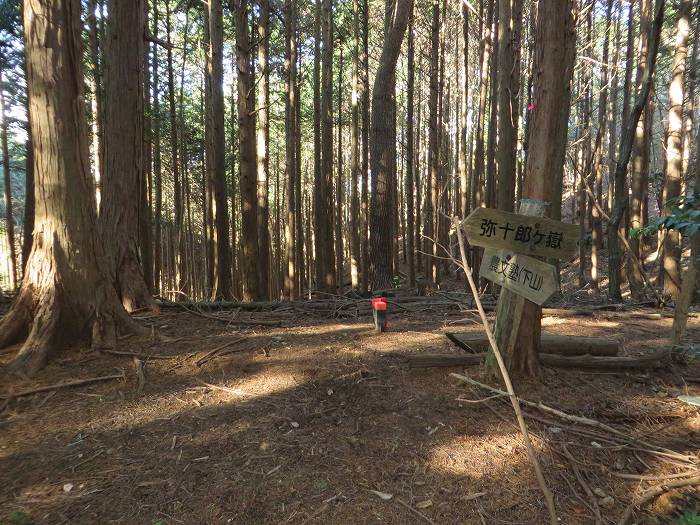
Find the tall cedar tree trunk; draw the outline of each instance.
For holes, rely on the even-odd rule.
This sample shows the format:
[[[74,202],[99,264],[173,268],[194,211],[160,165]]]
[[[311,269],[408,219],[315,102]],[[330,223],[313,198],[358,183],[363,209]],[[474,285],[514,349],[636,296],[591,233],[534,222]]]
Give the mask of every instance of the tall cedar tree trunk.
[[[470,95],[469,88],[469,7],[463,2],[461,7],[462,27],[462,42],[463,50],[462,61],[459,65],[461,70],[460,101],[459,129],[460,137],[459,160],[460,208],[462,217],[466,217],[471,212],[471,191],[469,178],[467,133]]]
[[[627,116],[627,120],[622,122],[624,127],[618,152],[614,178],[614,185],[613,210],[608,230],[610,281],[609,297],[612,301],[621,302],[620,279],[620,245],[617,240],[618,232],[628,205],[626,181],[626,175],[634,143],[637,139],[640,119],[648,100],[652,86],[658,51],[661,28],[663,24],[665,0],[655,0],[653,23],[648,28],[649,52],[644,56],[645,62],[639,84],[640,90],[634,105],[630,110]],[[631,42],[628,38],[628,47]]]
[[[144,278],[139,249],[139,196],[140,182],[143,176],[143,84],[142,69],[144,46],[145,13],[143,0],[108,0],[108,18],[105,57],[105,123],[104,144],[105,156],[99,219],[100,232],[112,247],[112,272],[116,277],[117,289],[125,309],[129,311],[156,307]]]
[[[159,85],[160,78],[159,74],[158,45],[154,45],[152,53],[153,97],[153,111],[154,117],[152,129],[154,146],[153,159],[154,197],[154,272],[153,279],[154,285],[153,292],[158,295],[161,289],[162,261],[162,174],[161,137],[161,119]],[[154,38],[158,38],[158,29],[159,13],[157,0],[153,0],[153,24],[152,33]]]
[[[213,220],[216,232],[216,240],[214,247],[216,262],[216,296],[228,300],[234,297],[232,277],[232,262],[226,176],[226,159],[223,81],[223,10],[221,0],[211,0],[208,4],[208,14],[210,42],[208,62],[209,94],[208,101],[210,105],[207,115],[210,119],[210,155],[211,168],[209,184],[213,190],[215,206]]]
[[[497,205],[498,209],[509,211],[514,209],[519,102],[520,80],[520,41],[522,26],[522,0],[499,0],[498,48],[498,95],[499,99],[498,136],[498,174]]]
[[[296,153],[295,149],[296,137],[296,104],[297,90],[296,67],[297,54],[295,18],[296,12],[293,0],[287,0],[285,7],[286,53],[285,62],[285,169],[287,178],[286,197],[287,220],[285,226],[286,263],[284,292],[286,297],[291,300],[297,299],[299,294],[297,287],[298,280],[295,260],[296,254],[296,196]]]
[[[416,271],[419,275],[423,269],[423,256],[419,253],[421,250],[422,198],[423,193],[421,186],[422,183],[420,158],[421,154],[421,118],[422,96],[422,55],[419,54],[418,67],[418,77],[417,84],[418,98],[416,106],[416,113],[414,157],[413,165],[414,179],[413,185],[415,190],[415,234],[414,245],[416,253],[414,254]]]
[[[338,90],[337,145],[337,169],[335,203],[335,269],[337,277],[338,294],[342,296],[344,291],[343,250],[343,232],[342,230],[343,218],[342,214],[344,194],[343,189],[343,157],[342,126],[343,74],[343,51],[341,46],[339,52],[338,77]]]
[[[627,172],[627,165],[620,171],[616,170],[620,160],[619,155],[622,151],[622,143],[620,143],[616,156],[616,162],[611,171],[613,183],[611,188],[613,194],[610,221],[608,227],[608,271],[609,277],[608,296],[610,301],[617,302],[622,302],[621,288],[624,266],[624,259],[621,255],[621,245],[618,239],[618,233],[626,238],[627,230],[629,203],[628,195],[629,191]],[[629,121],[632,77],[632,72],[634,60],[634,3],[631,2],[628,11],[625,59],[625,73],[623,85],[623,99],[620,129],[621,140],[625,141],[625,131]],[[616,212],[619,208],[619,217],[616,217]]]
[[[607,0],[604,37],[601,61],[602,62],[600,88],[598,100],[597,131],[592,156],[591,178],[594,183],[589,186],[595,197],[595,205],[592,200],[590,204],[592,221],[591,228],[592,239],[591,254],[591,285],[594,292],[599,293],[599,273],[600,263],[599,259],[602,248],[602,218],[598,210],[603,208],[602,196],[603,192],[603,173],[602,166],[603,140],[607,124],[606,114],[608,93],[610,88],[608,85],[609,51],[610,34],[612,19],[613,0]]]
[[[9,281],[10,289],[14,291],[17,286],[17,259],[14,229],[14,222],[12,200],[12,190],[8,141],[8,126],[4,93],[5,85],[2,68],[0,71],[0,114],[2,122],[0,132],[0,140],[2,144],[3,166],[4,192],[4,200],[6,215],[6,230],[10,261],[10,277]]]
[[[669,87],[669,108],[668,125],[666,137],[666,167],[664,176],[663,195],[664,208],[662,213],[667,215],[671,213],[672,204],[671,200],[677,198],[681,191],[681,179],[683,175],[683,147],[682,143],[684,88],[687,57],[688,53],[687,49],[690,25],[690,17],[692,4],[692,0],[681,0],[678,11],[675,46],[672,70],[672,77]],[[679,232],[675,230],[669,230],[664,233],[663,254],[663,296],[675,300],[679,299],[681,287],[680,265],[681,249]]]
[[[484,1],[488,1],[486,21],[480,15],[480,24],[482,37],[479,44],[480,62],[479,99],[476,120],[475,142],[473,164],[473,177],[472,204],[474,208],[482,206],[485,202],[484,186],[485,182],[485,157],[484,128],[486,116],[486,108],[488,97],[488,67],[491,59],[493,39],[491,28],[494,15],[494,6],[495,0],[482,0],[481,5]],[[480,250],[476,248],[472,259],[474,271],[478,276],[480,260]]]
[[[295,207],[296,216],[295,220],[296,232],[295,238],[296,244],[295,258],[297,270],[297,282],[296,286],[302,296],[306,280],[305,276],[304,243],[303,212],[304,206],[302,190],[301,151],[301,96],[302,79],[298,72],[301,68],[302,64],[302,57],[297,47],[296,56],[297,58],[295,75],[297,80],[296,86],[295,107],[295,118],[296,116],[294,139],[295,169],[294,181],[296,186],[295,191],[296,204]],[[295,40],[295,46],[299,39],[300,31],[299,26],[295,24],[296,29]]]
[[[186,295],[177,295],[181,298],[192,293],[194,284],[189,271],[193,262],[189,248],[189,239],[191,235],[191,221],[187,221],[187,200],[189,191],[188,176],[188,153],[187,149],[188,139],[188,129],[185,125],[184,118],[184,103],[185,71],[188,57],[189,17],[189,11],[186,11],[184,24],[183,57],[180,67],[180,75],[178,98],[178,103],[176,115],[176,124],[178,128],[179,142],[178,140],[180,171],[180,190],[181,226],[177,237],[178,254],[178,274],[177,287]]]
[[[21,289],[10,310],[0,323],[0,349],[26,338],[13,363],[13,368],[27,374],[36,372],[60,345],[91,339],[93,348],[114,347],[118,329],[137,329],[135,324],[121,305],[110,269],[109,259],[98,233],[93,181],[89,172],[89,145],[83,98],[80,2],[76,0],[57,2],[46,0],[27,0],[24,4],[24,31],[32,132],[36,150],[34,167],[36,200],[43,204],[36,209],[36,231],[34,243]]]
[[[395,99],[396,65],[413,4],[412,0],[396,0],[395,9],[387,10],[385,16],[391,17],[386,20],[387,28],[374,84],[372,99],[371,143],[372,203],[370,210],[370,228],[372,232],[370,250],[372,289],[376,290],[390,288],[392,284],[392,240],[394,233],[394,192],[397,186],[393,176],[391,155],[396,145],[391,143],[395,135],[396,120],[390,117],[395,116]]]
[[[415,79],[415,42],[414,31],[415,17],[412,11],[409,22],[408,29],[407,71],[408,75],[407,84],[407,96],[406,138],[406,172],[405,170],[407,231],[404,238],[408,243],[404,254],[407,258],[408,266],[408,286],[412,288],[415,284],[415,230],[416,218],[414,208],[414,168],[415,164],[414,153],[414,101]]]
[[[569,108],[567,101],[573,69],[575,46],[575,33],[572,2],[559,0],[541,0],[538,7],[533,69],[534,79],[531,118],[529,156],[523,189],[523,198],[551,203],[556,185],[555,176],[562,169],[565,154]],[[500,294],[497,310],[495,334],[499,348],[508,358],[509,367],[513,372],[534,375],[538,373],[539,365],[538,360],[541,329],[541,307],[505,289]]]
[[[370,175],[369,164],[369,134],[370,124],[369,56],[368,52],[369,26],[369,13],[368,0],[362,0],[362,54],[360,62],[362,67],[361,105],[362,121],[361,135],[362,139],[361,152],[362,156],[361,173],[362,178],[361,185],[361,257],[362,261],[361,282],[361,292],[366,293],[369,287],[369,179]]]
[[[608,99],[608,117],[609,121],[608,132],[608,185],[606,205],[606,211],[609,215],[612,211],[613,205],[614,183],[614,174],[616,162],[617,129],[618,121],[618,111],[619,105],[618,101],[619,89],[619,72],[612,75],[611,81],[610,92]],[[620,41],[621,37],[621,21],[622,3],[618,2],[615,24],[615,45],[612,63],[612,67],[619,67],[620,51],[621,45]]]
[[[591,114],[592,68],[590,62],[585,62],[580,72],[579,83],[581,84],[580,88],[583,92],[580,100],[577,117],[581,123],[579,127],[577,172],[578,171],[578,197],[579,245],[578,287],[583,288],[586,284],[586,274],[587,230],[586,226],[588,209],[587,202],[586,184],[588,175],[587,169],[591,148]],[[588,49],[592,49],[592,9],[588,9],[586,15],[586,36],[585,45]]]
[[[237,0],[235,14],[238,102],[238,128],[241,216],[242,221],[241,242],[243,249],[241,264],[243,288],[243,300],[248,301],[259,300],[260,294],[258,271],[257,207],[255,137],[255,128],[253,78],[251,69],[249,28],[248,23],[248,0]]]
[[[152,204],[151,200],[153,181],[153,134],[152,125],[151,82],[149,62],[151,53],[150,49],[151,44],[146,43],[142,51],[142,61],[143,81],[142,90],[144,101],[144,122],[143,143],[144,167],[141,173],[139,184],[139,245],[145,282],[151,295],[153,291],[153,254],[152,231]],[[149,10],[148,0],[144,0],[143,4],[144,14],[144,30],[147,29]]]
[[[316,284],[318,289],[327,293],[335,293],[336,289],[335,261],[333,235],[334,230],[333,209],[333,127],[332,109],[333,87],[333,41],[332,36],[333,14],[333,0],[321,0],[321,22],[322,44],[321,59],[322,63],[321,74],[321,167],[319,177],[315,185],[315,230],[314,234],[315,246]]]
[[[486,156],[486,201],[487,207],[493,208],[497,206],[496,197],[497,172],[496,157],[497,136],[498,126],[497,120],[498,114],[498,96],[499,46],[498,35],[499,25],[498,16],[500,4],[499,0],[494,0],[494,12],[491,30],[493,46],[493,51],[490,56],[490,68],[489,75],[490,95],[489,124],[487,137]]]
[[[438,212],[439,178],[438,124],[439,38],[439,29],[440,9],[439,0],[433,0],[432,11],[430,55],[429,102],[428,143],[428,166],[426,194],[426,205],[424,209],[425,220],[424,229],[424,252],[426,256],[425,266],[429,285],[435,285],[438,281],[438,262],[433,256],[437,255],[436,222],[435,217]]]
[[[360,93],[359,79],[360,55],[359,0],[353,0],[353,40],[352,63],[351,92],[351,120],[350,147],[350,172],[351,177],[350,200],[350,261],[351,283],[353,290],[359,290],[360,284],[361,254],[360,249],[360,201],[358,191],[358,183],[360,179],[360,147],[359,143]]]
[[[259,264],[260,298],[266,301],[269,297],[270,285],[270,243],[269,220],[269,158],[268,154],[269,138],[269,118],[268,114],[269,94],[269,29],[270,9],[269,0],[259,0],[258,39],[258,60],[260,80],[258,86],[258,100],[257,107],[258,111],[257,152],[258,239],[259,243]]]
[[[212,136],[211,69],[210,49],[211,45],[209,8],[202,10],[203,43],[207,50],[204,56],[205,66],[202,72],[200,106],[200,116],[203,129],[203,144],[204,156],[202,164],[202,220],[203,242],[205,247],[206,269],[206,296],[215,301],[218,291],[218,286],[216,252],[217,237],[214,224],[214,197],[213,188],[214,172],[212,154]]]
[[[174,281],[169,288],[174,284],[180,290],[184,285],[185,272],[184,249],[183,220],[182,187],[180,177],[180,166],[178,160],[178,129],[175,96],[175,86],[172,42],[171,1],[167,0],[166,6],[167,65],[168,85],[168,98],[170,125],[171,167],[173,177],[174,231],[175,244],[171,248],[171,261],[175,261],[175,266],[171,268],[171,277]]]
[[[643,202],[646,184],[648,180],[649,158],[649,129],[653,116],[648,102],[641,116],[636,128],[632,156],[631,180],[630,221],[631,228],[639,228],[643,226]],[[647,65],[647,58],[649,51],[649,33],[651,25],[651,6],[652,0],[642,0],[640,8],[640,34],[638,50],[639,61],[636,73],[635,86],[638,93],[641,89],[642,81]],[[630,257],[627,262],[627,273],[631,294],[634,299],[641,300],[643,293],[643,277]],[[642,244],[638,238],[631,238],[629,243],[635,256],[642,260],[643,249]]]

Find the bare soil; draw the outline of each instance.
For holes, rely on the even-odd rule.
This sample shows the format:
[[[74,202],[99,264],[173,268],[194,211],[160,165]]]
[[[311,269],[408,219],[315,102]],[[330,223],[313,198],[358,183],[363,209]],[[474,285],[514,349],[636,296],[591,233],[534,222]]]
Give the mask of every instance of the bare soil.
[[[119,350],[158,356],[145,362],[146,382],[140,392],[131,356],[96,354],[85,349],[66,350],[32,380],[4,379],[0,395],[64,381],[124,372],[124,378],[12,399],[0,413],[0,519],[10,523],[447,523],[546,523],[547,513],[507,400],[495,398],[479,403],[464,403],[457,398],[484,399],[491,394],[464,386],[448,376],[452,369],[409,370],[404,357],[417,352],[460,352],[444,336],[445,331],[479,331],[475,313],[418,304],[390,311],[390,332],[374,335],[369,316],[329,319],[326,311],[286,317],[280,327],[236,328],[177,309],[167,309],[158,317],[143,320],[153,326],[155,340],[122,339]],[[649,373],[607,373],[543,368],[541,381],[515,381],[519,396],[591,418],[696,458],[700,449],[700,417],[697,410],[675,399],[678,394],[700,395],[700,386],[684,379],[700,378],[700,362],[686,358],[686,363]],[[562,448],[565,443],[600,507],[604,523],[615,523],[635,496],[660,481],[626,480],[615,474],[667,475],[699,468],[601,438],[596,438],[563,421],[528,408],[528,423],[562,523],[593,523],[593,501],[578,482]],[[667,348],[672,319],[639,318],[638,313],[659,313],[651,309],[617,312],[602,311],[586,317],[545,317],[544,332],[609,337],[622,341],[626,356]],[[678,523],[683,512],[700,512],[700,496],[694,488],[666,492],[635,513],[635,523]],[[236,351],[197,366],[196,361],[221,345],[243,336],[248,338],[222,351]],[[466,370],[471,377],[500,387],[500,382],[478,367]],[[700,341],[700,321],[690,319],[690,341]]]

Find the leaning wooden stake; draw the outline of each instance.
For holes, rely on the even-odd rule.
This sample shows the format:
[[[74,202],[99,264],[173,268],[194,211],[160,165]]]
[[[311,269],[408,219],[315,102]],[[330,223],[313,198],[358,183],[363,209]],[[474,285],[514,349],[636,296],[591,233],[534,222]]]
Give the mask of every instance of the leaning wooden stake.
[[[479,297],[479,293],[473,278],[472,272],[467,260],[464,240],[458,218],[454,215],[452,222],[458,238],[462,266],[468,281],[483,325],[495,357],[518,422],[519,427],[523,437],[529,459],[533,466],[538,483],[543,493],[550,516],[550,521],[553,525],[557,525],[558,521],[553,496],[548,487],[530,439],[526,423],[522,414],[517,396],[514,391],[509,374],[490,327],[482,304]]]

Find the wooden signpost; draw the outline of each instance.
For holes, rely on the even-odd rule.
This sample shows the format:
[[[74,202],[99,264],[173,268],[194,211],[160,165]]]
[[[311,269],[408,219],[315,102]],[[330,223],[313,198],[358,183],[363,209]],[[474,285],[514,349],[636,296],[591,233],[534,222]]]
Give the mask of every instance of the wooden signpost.
[[[578,225],[569,224],[543,217],[522,215],[489,208],[476,208],[461,224],[471,245],[487,248],[503,249],[535,256],[549,257],[559,259],[565,259],[573,256],[576,252],[579,233]]]
[[[559,281],[556,267],[534,257],[547,257],[565,260],[576,253],[579,234],[578,226],[536,215],[524,215],[487,208],[477,208],[461,223],[471,245],[485,247],[479,275],[537,304],[541,305],[559,289]]]
[[[531,257],[506,250],[496,250],[486,247],[480,269],[480,276],[516,293],[537,304],[541,305],[559,289],[556,267],[552,265]]]

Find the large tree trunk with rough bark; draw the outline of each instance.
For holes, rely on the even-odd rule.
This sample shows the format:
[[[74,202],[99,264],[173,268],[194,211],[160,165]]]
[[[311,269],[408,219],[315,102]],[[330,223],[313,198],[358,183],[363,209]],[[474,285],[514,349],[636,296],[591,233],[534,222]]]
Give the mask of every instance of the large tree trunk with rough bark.
[[[424,229],[424,238],[425,268],[428,283],[435,285],[439,279],[438,273],[439,267],[438,262],[434,257],[437,253],[437,239],[436,216],[439,204],[438,200],[439,192],[438,112],[439,50],[439,29],[440,9],[439,0],[433,0],[431,24],[430,57],[428,139],[427,162],[426,205],[424,209],[425,220]]]
[[[644,195],[648,181],[649,159],[649,132],[653,116],[648,101],[641,115],[636,127],[632,153],[632,161],[630,183],[631,190],[630,203],[630,228],[641,228],[643,224],[643,205]],[[642,81],[647,65],[647,57],[649,53],[649,38],[652,20],[651,4],[653,0],[642,0],[640,8],[640,36],[638,50],[639,59],[635,81],[637,93],[642,89]],[[632,259],[628,257],[627,266],[627,274],[632,297],[638,300],[642,299],[644,284],[643,278],[637,266]],[[630,238],[629,243],[634,255],[642,260],[643,246],[638,238]]]
[[[155,308],[155,303],[144,278],[140,255],[139,220],[139,190],[144,171],[143,158],[143,79],[142,70],[144,47],[145,13],[143,0],[109,0],[107,5],[109,14],[106,45],[105,90],[104,170],[102,181],[99,221],[100,232],[112,248],[112,271],[116,277],[117,289],[125,309],[131,311],[146,308]]]
[[[89,152],[88,133],[83,104],[83,75],[81,67],[81,25],[79,0],[52,1],[48,0],[26,0],[24,4],[24,23],[31,123],[35,149],[35,183],[36,201],[43,204],[36,209],[35,240],[21,289],[11,309],[0,324],[0,349],[26,338],[14,361],[13,368],[23,373],[34,373],[60,345],[90,339],[95,349],[114,346],[118,329],[136,329],[135,325],[121,304],[107,255],[97,230],[93,183],[89,170]]]
[[[661,29],[663,23],[665,0],[656,0],[654,8],[654,15],[653,24],[648,28],[649,34],[649,52],[645,58],[645,65],[639,83],[641,88],[634,105],[629,112],[623,111],[627,119],[622,121],[623,130],[616,163],[613,190],[613,208],[608,229],[609,263],[610,275],[609,296],[612,301],[620,302],[622,300],[620,288],[620,268],[621,264],[620,247],[618,240],[619,230],[628,205],[626,179],[627,170],[635,141],[637,137],[636,131],[651,91],[652,86]],[[628,49],[631,45],[631,39],[628,39]],[[628,58],[632,55],[628,52]]]
[[[242,230],[241,240],[243,251],[241,263],[243,290],[243,299],[247,301],[258,300],[260,295],[258,271],[257,207],[255,136],[255,128],[253,82],[250,59],[250,43],[248,23],[249,0],[237,0],[235,12],[237,70],[238,102],[238,133]]]
[[[358,183],[360,179],[360,144],[359,140],[360,128],[360,95],[359,76],[361,43],[360,39],[359,0],[353,0],[353,45],[352,58],[351,97],[351,122],[350,145],[350,170],[351,174],[350,203],[350,262],[351,284],[353,290],[359,290],[360,286],[361,255],[360,250],[360,229],[361,225],[360,214],[360,198],[358,188]]]
[[[213,215],[215,230],[214,256],[216,260],[216,296],[226,299],[233,298],[232,261],[226,177],[226,165],[223,80],[223,13],[221,0],[211,0],[208,4],[208,14],[210,42],[208,63],[209,93],[208,101],[210,105],[208,115],[211,120],[210,130],[211,135],[210,146],[211,179],[209,183],[213,191],[215,204]]]
[[[408,76],[407,83],[407,93],[406,140],[406,156],[405,160],[406,172],[405,178],[407,231],[404,237],[407,242],[406,251],[408,266],[408,287],[415,287],[415,228],[416,220],[414,208],[414,168],[415,164],[414,155],[414,101],[415,79],[415,39],[414,35],[415,15],[411,12],[408,29],[407,72]]]
[[[257,193],[258,201],[257,212],[259,251],[259,269],[260,299],[265,300],[269,299],[270,277],[270,243],[269,220],[269,158],[268,154],[269,136],[269,101],[269,66],[268,62],[270,41],[269,34],[270,5],[268,0],[259,0],[258,39],[258,60],[259,74],[257,110],[258,114],[257,149]]]
[[[285,168],[287,178],[286,190],[287,218],[285,225],[286,251],[285,255],[286,261],[284,291],[285,297],[291,300],[297,299],[299,294],[296,258],[296,207],[297,203],[296,194],[296,126],[297,120],[296,116],[297,78],[296,68],[297,56],[296,30],[295,17],[296,12],[293,0],[287,0],[285,7],[285,41],[286,45],[285,68]],[[314,161],[314,171],[321,168]]]
[[[666,168],[664,176],[663,193],[663,214],[670,215],[673,204],[672,200],[678,197],[681,191],[681,181],[683,174],[683,149],[682,140],[685,72],[688,52],[688,41],[690,26],[690,17],[692,4],[692,0],[681,0],[679,7],[676,32],[675,50],[672,69],[672,77],[669,87],[669,108],[668,125],[666,137]],[[674,230],[665,231],[662,253],[663,296],[675,300],[679,299],[681,288],[680,265],[681,249],[679,232]]]
[[[539,0],[533,70],[535,76],[532,102],[529,157],[524,181],[523,198],[551,204],[555,187],[554,174],[560,171],[563,164],[566,144],[569,107],[567,102],[573,68],[575,42],[573,2],[558,0]],[[537,374],[539,367],[538,355],[541,330],[541,307],[509,291],[504,289],[498,300],[495,334],[500,351],[506,356],[511,371],[531,375]],[[527,211],[521,204],[521,211],[537,215],[545,211],[534,204]]]
[[[335,250],[333,239],[334,228],[333,211],[333,131],[332,105],[333,93],[332,87],[333,81],[333,0],[321,0],[321,35],[322,39],[321,62],[321,155],[321,167],[319,177],[315,182],[314,236],[315,244],[316,283],[318,289],[328,293],[336,293]]]
[[[395,148],[394,140],[396,123],[395,118],[395,100],[396,64],[399,54],[413,4],[412,0],[397,0],[394,9],[388,9],[385,16],[390,17],[386,22],[387,26],[384,43],[374,84],[372,99],[372,112],[370,146],[371,150],[372,194],[372,203],[370,209],[370,229],[372,233],[370,249],[372,289],[377,290],[392,287],[392,240],[395,232],[394,219],[394,192],[396,188],[395,174],[392,169],[391,155]]]
[[[520,74],[520,42],[522,23],[522,0],[499,0],[498,48],[498,63],[499,67],[497,72],[499,101],[498,106],[498,148],[497,152],[498,172],[497,207],[502,210],[512,211],[514,207],[517,141],[519,108]]]
[[[4,197],[7,241],[8,243],[10,263],[10,277],[9,281],[10,289],[14,291],[17,286],[17,258],[15,241],[12,190],[8,141],[8,126],[4,93],[5,84],[2,70],[0,68],[0,114],[1,118],[0,139],[2,147],[3,165]]]

